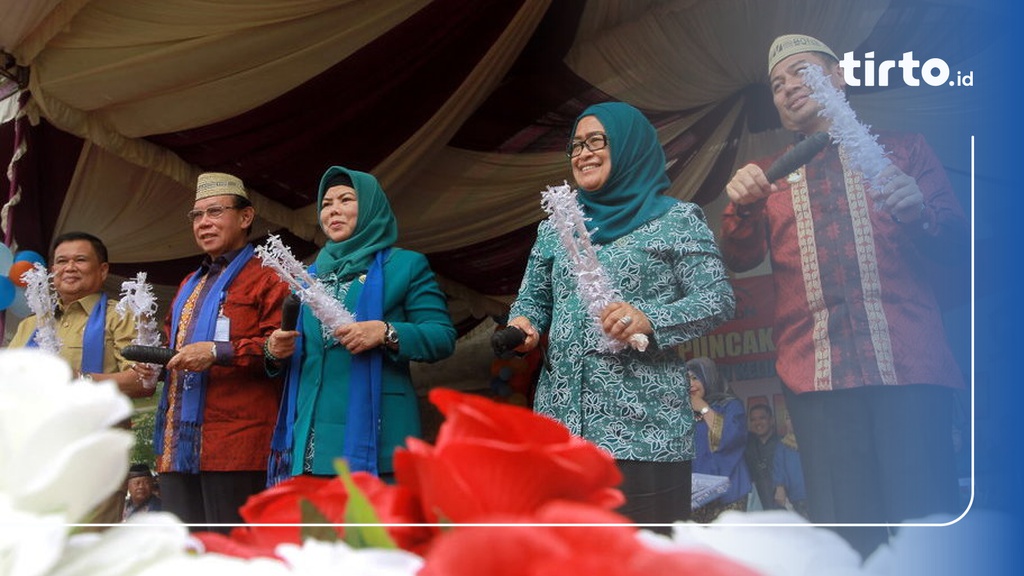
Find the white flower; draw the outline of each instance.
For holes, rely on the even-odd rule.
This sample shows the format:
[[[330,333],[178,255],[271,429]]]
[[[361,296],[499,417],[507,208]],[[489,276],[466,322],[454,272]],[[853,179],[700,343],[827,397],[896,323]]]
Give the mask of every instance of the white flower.
[[[281,544],[275,550],[290,565],[292,574],[315,576],[328,573],[349,574],[356,576],[413,576],[421,569],[424,563],[422,558],[412,553],[401,550],[369,549],[354,549],[343,542],[328,543],[308,538],[301,547],[294,544]]]
[[[0,574],[7,576],[43,576],[57,563],[66,540],[68,529],[62,516],[56,515],[43,516],[21,512],[10,507],[10,499],[7,495],[0,493]]]
[[[950,517],[932,516],[910,524],[928,524],[932,526],[904,526],[899,528],[888,544],[879,548],[864,563],[864,574],[894,576],[926,576],[1008,573],[1007,569],[1017,564],[1020,546],[1018,539],[1020,521],[1008,514],[974,508],[961,521],[948,525],[942,525],[951,521]]]
[[[233,576],[237,575],[254,576],[287,576],[291,574],[287,566],[278,560],[264,558],[244,559],[211,553],[201,554],[177,555],[170,558],[163,558],[149,566],[135,572],[132,576]]]
[[[134,438],[129,432],[110,427],[131,415],[131,403],[112,382],[91,383],[71,380],[71,370],[65,362],[56,356],[34,349],[0,350],[0,498],[4,498],[8,509],[45,516],[53,514],[61,515],[67,523],[80,521],[117,486],[124,480],[128,466],[128,453]]]
[[[834,576],[862,574],[860,556],[842,537],[827,529],[812,526],[797,514],[788,511],[744,512],[726,511],[712,524],[679,523],[674,526],[673,544],[678,547],[709,549],[746,565],[766,576],[815,576],[823,574]],[[649,544],[656,546],[673,545],[666,542],[659,543],[651,533],[645,532],[643,538]]]
[[[152,566],[185,556],[189,537],[187,528],[174,516],[168,513],[141,513],[134,516],[127,524],[111,528],[101,533],[96,532],[77,534],[70,539],[58,567],[47,576],[133,576]]]

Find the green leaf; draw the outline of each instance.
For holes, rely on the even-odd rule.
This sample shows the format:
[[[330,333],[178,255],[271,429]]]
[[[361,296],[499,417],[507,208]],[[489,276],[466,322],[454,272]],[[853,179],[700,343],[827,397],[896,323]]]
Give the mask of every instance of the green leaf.
[[[336,459],[335,465],[339,478],[344,484],[348,493],[348,499],[345,512],[345,524],[366,524],[366,526],[347,526],[344,535],[345,542],[354,548],[370,548],[397,549],[398,547],[387,531],[385,527],[380,525],[380,519],[367,497],[354,482],[346,462],[342,459]]]
[[[303,525],[300,531],[302,541],[310,538],[325,542],[335,542],[339,540],[338,532],[331,526],[326,525],[331,523],[316,507],[312,502],[306,499],[300,499],[299,503],[300,507],[301,521]]]

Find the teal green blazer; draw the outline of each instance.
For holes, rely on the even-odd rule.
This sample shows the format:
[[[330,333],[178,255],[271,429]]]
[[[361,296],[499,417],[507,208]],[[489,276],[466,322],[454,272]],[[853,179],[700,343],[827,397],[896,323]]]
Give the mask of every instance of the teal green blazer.
[[[403,446],[407,437],[421,435],[419,404],[410,376],[409,361],[433,362],[451,356],[457,335],[448,311],[446,300],[425,257],[417,252],[392,248],[384,266],[384,320],[391,323],[399,336],[398,351],[386,351],[383,364],[381,416],[378,467],[381,474],[393,472],[392,453],[396,447]],[[297,401],[292,458],[292,474],[302,474],[311,429],[315,431],[311,447],[313,474],[335,475],[334,460],[342,454],[348,403],[349,375],[352,355],[332,337],[324,349],[312,338],[304,337],[302,363]],[[353,281],[345,298],[346,309],[354,311],[362,290],[364,277]],[[305,307],[300,325],[304,335],[321,328]]]

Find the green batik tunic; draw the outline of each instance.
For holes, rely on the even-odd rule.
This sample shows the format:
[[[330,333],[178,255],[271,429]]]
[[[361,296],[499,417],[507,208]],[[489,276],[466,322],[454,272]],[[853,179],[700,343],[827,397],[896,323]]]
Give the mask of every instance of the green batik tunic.
[[[599,334],[578,294],[575,279],[557,233],[548,220],[541,223],[516,302],[512,306],[510,317],[526,316],[540,332],[549,332],[548,359],[542,371],[535,398],[535,409],[564,423],[570,431],[610,451],[616,459],[666,462],[694,459],[693,416],[689,398],[689,385],[684,360],[674,347],[706,333],[733,316],[735,300],[717,247],[699,206],[681,201],[662,216],[599,248],[598,257],[622,298],[648,316],[655,332],[645,353],[630,349],[610,355],[597,352]]]

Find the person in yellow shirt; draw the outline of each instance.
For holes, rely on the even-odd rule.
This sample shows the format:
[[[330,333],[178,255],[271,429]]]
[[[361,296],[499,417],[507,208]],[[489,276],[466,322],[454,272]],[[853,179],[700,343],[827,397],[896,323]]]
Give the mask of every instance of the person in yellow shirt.
[[[84,232],[69,232],[59,236],[54,240],[51,258],[52,281],[58,297],[55,329],[60,345],[58,354],[69,363],[76,375],[95,380],[113,380],[124,394],[131,398],[151,396],[155,390],[145,388],[143,382],[150,372],[145,366],[138,366],[122,357],[119,350],[132,343],[136,333],[135,319],[129,313],[123,316],[115,310],[117,302],[108,298],[102,289],[109,269],[107,248],[99,238]],[[97,509],[92,521],[99,523],[120,523],[125,492],[122,486],[111,497]],[[33,314],[22,321],[9,344],[11,348],[34,346],[38,318]]]

